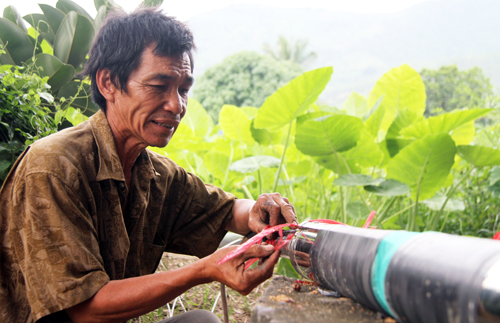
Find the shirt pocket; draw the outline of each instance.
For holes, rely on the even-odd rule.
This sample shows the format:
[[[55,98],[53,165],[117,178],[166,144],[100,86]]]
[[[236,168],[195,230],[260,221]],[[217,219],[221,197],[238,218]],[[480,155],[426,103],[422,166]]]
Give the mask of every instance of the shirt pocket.
[[[141,250],[141,256],[139,260],[141,262],[140,269],[140,275],[144,275],[154,273],[158,266],[163,254],[165,249],[165,245],[157,245],[149,243],[143,242]]]

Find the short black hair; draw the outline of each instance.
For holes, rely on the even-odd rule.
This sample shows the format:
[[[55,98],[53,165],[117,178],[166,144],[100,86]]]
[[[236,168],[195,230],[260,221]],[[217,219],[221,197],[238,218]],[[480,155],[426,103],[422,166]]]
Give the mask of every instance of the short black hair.
[[[190,59],[192,72],[194,67],[192,51],[196,49],[192,33],[186,25],[172,17],[164,15],[158,7],[140,7],[130,14],[126,14],[122,9],[114,9],[109,13],[94,40],[89,53],[89,58],[81,74],[90,76],[91,82],[91,94],[93,102],[106,112],[106,100],[99,91],[96,81],[96,75],[99,70],[104,69],[110,70],[110,76],[113,83],[123,91],[127,92],[126,86],[129,76],[141,64],[142,54],[147,47],[153,44],[155,45],[153,53],[160,56],[181,56],[186,52]]]

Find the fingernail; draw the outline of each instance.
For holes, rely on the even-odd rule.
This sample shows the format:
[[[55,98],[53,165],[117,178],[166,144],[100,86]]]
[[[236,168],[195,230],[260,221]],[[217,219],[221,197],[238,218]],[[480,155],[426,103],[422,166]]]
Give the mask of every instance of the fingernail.
[[[264,247],[267,252],[273,252],[274,250],[274,246],[270,245],[267,245],[265,246]]]

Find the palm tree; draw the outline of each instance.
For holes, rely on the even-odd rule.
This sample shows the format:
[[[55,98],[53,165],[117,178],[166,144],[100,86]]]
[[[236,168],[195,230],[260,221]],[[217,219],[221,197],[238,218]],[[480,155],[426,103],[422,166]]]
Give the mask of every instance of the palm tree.
[[[276,45],[276,52],[267,42],[263,46],[263,51],[267,54],[273,57],[277,60],[281,60],[290,61],[303,65],[313,59],[317,57],[317,53],[313,52],[306,53],[306,48],[308,44],[308,39],[299,39],[294,42],[293,39],[288,40],[286,37],[281,35],[278,38]]]

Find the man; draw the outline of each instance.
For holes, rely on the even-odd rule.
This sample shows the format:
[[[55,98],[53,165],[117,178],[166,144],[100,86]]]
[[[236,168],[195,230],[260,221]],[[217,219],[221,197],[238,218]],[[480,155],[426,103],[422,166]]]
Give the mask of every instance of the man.
[[[140,9],[132,14],[116,13],[107,20],[95,38],[85,70],[91,79],[93,100],[102,108],[89,121],[38,141],[26,150],[16,163],[0,191],[0,322],[119,322],[144,314],[161,306],[195,285],[218,280],[245,295],[271,275],[278,256],[272,247],[254,246],[243,254],[220,266],[215,264],[232,249],[222,249],[213,253],[227,230],[243,234],[261,231],[267,223],[296,222],[295,212],[287,199],[275,194],[264,194],[256,201],[240,200],[186,172],[167,158],[147,150],[147,146],[163,147],[168,144],[186,111],[189,90],[193,83],[193,38],[186,26],[154,9]],[[205,258],[177,270],[153,274],[164,251],[190,254]],[[263,258],[262,264],[251,270],[243,270],[243,262],[254,257]],[[214,322],[214,318],[194,312],[181,320]]]

